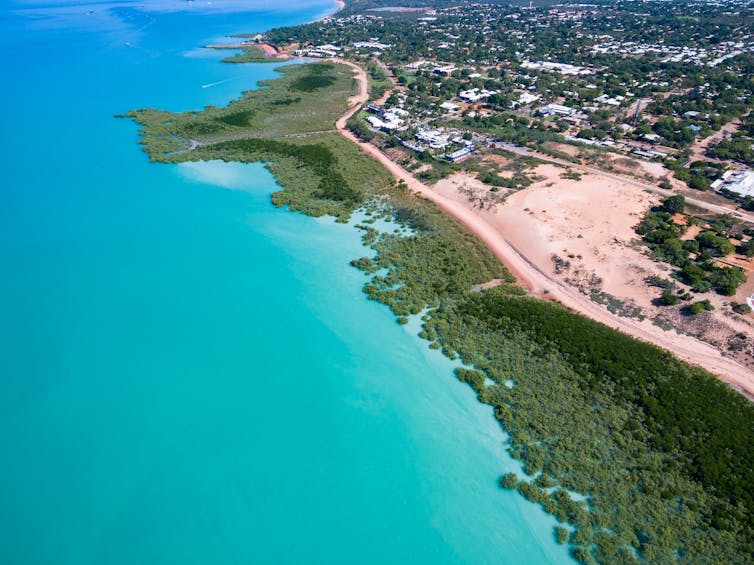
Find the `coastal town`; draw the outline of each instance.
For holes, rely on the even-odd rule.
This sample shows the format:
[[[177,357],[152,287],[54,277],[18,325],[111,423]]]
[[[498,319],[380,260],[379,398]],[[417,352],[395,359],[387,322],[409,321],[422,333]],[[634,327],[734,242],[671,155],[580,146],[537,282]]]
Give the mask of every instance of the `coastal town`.
[[[0,41],[4,49],[4,170],[1,298],[4,335],[0,367],[0,440],[2,444],[0,564],[268,563],[357,564],[705,565],[754,563],[754,0],[125,0],[6,0],[0,8]]]
[[[243,46],[282,59],[293,57],[351,62],[366,70],[369,88],[368,101],[347,121],[350,131],[434,191],[471,207],[549,279],[550,285],[520,277],[533,291],[550,292],[554,283],[571,286],[615,316],[652,321],[656,335],[681,333],[704,341],[754,369],[754,317],[750,314],[754,290],[754,137],[753,94],[754,34],[751,3],[743,1],[724,2],[712,8],[708,3],[624,1],[607,3],[504,6],[484,3],[411,8],[354,6],[315,23],[256,35]],[[673,231],[639,233],[641,220],[673,195],[686,201]],[[727,244],[710,251],[699,238],[723,238]],[[662,23],[668,13],[685,15],[671,27]],[[598,218],[584,214],[584,205],[599,210]],[[704,271],[693,278],[683,274],[691,268]],[[540,199],[547,210],[531,205]],[[667,344],[678,354],[683,349]],[[706,16],[715,11],[714,23]]]

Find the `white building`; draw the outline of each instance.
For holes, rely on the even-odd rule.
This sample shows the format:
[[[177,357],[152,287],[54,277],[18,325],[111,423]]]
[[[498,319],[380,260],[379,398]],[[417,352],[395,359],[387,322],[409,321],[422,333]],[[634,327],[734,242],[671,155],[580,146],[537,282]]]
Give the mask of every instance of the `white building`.
[[[339,48],[329,45],[320,46],[320,47],[300,49],[295,50],[295,55],[300,57],[321,58],[334,58],[338,56]]]
[[[380,129],[390,131],[406,129],[404,117],[408,115],[408,112],[399,108],[391,108],[382,113],[381,117],[373,116],[369,116],[365,119],[376,129]]]
[[[353,47],[357,49],[366,48],[380,50],[384,50],[389,49],[392,45],[383,43],[376,41],[368,41],[364,42],[357,42],[353,43]]]
[[[544,61],[535,61],[537,62],[524,61],[520,66],[525,69],[545,71],[550,72],[556,72],[563,75],[580,76],[590,75],[594,73],[587,68],[568,64]]]
[[[525,92],[519,96],[518,100],[511,102],[511,107],[524,106],[540,100],[541,97],[537,95]]]
[[[481,90],[475,87],[474,89],[463,91],[459,94],[459,98],[464,101],[469,103],[473,103],[488,98],[496,92],[483,89]]]
[[[576,110],[565,106],[552,103],[554,104],[549,104],[543,107],[538,110],[540,114],[547,117],[548,116],[554,115],[571,116],[575,114]]]
[[[724,174],[722,178],[712,184],[713,189],[719,191],[725,190],[744,197],[749,196],[754,198],[754,171],[745,170],[736,172],[729,171]]]
[[[472,154],[475,150],[474,146],[468,146],[457,150],[445,156],[446,160],[453,162],[457,162]]]
[[[460,106],[451,102],[446,101],[441,104],[440,103],[440,108],[449,112],[455,112],[459,110]]]
[[[453,65],[446,65],[444,66],[438,66],[434,68],[433,73],[440,75],[446,76],[450,76],[458,68]]]
[[[439,130],[430,130],[422,129],[417,132],[416,137],[417,139],[428,146],[433,149],[443,149],[450,145],[450,136],[447,134]]]
[[[617,107],[625,100],[625,97],[619,95],[614,97],[610,97],[606,94],[597,97],[593,100],[601,104]]]

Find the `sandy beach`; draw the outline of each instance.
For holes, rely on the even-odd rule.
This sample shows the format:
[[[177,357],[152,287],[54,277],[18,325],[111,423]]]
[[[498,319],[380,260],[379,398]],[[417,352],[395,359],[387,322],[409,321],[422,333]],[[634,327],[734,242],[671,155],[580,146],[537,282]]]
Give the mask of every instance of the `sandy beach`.
[[[333,0],[333,1],[338,7],[336,11],[330,14],[326,15],[316,20],[317,22],[333,17],[343,10],[344,10],[346,6],[346,2],[343,0]]]

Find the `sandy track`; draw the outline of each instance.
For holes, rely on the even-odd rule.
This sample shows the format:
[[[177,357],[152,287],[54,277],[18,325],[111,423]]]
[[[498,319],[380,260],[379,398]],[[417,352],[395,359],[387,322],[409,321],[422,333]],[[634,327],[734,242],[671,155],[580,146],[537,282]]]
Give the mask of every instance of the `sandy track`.
[[[349,111],[341,117],[336,123],[336,127],[338,131],[344,134],[349,131],[346,128],[348,120],[360,109],[363,104],[367,102],[369,96],[368,87],[368,81],[366,71],[356,64],[340,59],[331,59],[332,62],[347,66],[354,70],[359,89],[357,94],[353,96],[349,99]],[[351,139],[355,139],[352,135]]]
[[[365,71],[355,64],[339,60],[338,62],[353,68],[360,85],[358,94],[351,99],[352,108],[336,123],[338,131],[384,165],[397,180],[403,180],[411,190],[431,200],[475,234],[532,294],[550,298],[579,313],[631,336],[664,348],[687,362],[703,367],[750,398],[754,400],[754,373],[734,360],[723,356],[720,351],[708,344],[692,337],[679,334],[673,331],[664,331],[647,320],[641,321],[635,319],[618,317],[580,293],[578,290],[556,280],[540,269],[509,243],[504,236],[469,204],[458,202],[438,193],[415,178],[376,147],[359,139],[346,128],[347,121],[368,99],[367,77]],[[602,172],[589,170],[597,174]]]

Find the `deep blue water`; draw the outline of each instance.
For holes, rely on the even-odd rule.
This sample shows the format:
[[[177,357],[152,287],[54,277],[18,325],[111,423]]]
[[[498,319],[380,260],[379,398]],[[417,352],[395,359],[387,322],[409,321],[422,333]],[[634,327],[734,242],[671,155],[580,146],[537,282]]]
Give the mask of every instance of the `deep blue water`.
[[[200,46],[229,34],[306,21],[333,9],[327,1],[266,2],[261,0],[197,2],[154,0],[81,5],[73,1],[4,1],[0,10],[0,103],[0,160],[0,564],[387,563],[547,563],[568,561],[566,550],[553,542],[552,519],[517,495],[496,488],[497,476],[519,467],[505,455],[503,433],[469,388],[452,378],[451,364],[415,337],[416,329],[398,326],[386,308],[366,300],[360,290],[365,279],[347,261],[364,254],[357,229],[272,208],[269,197],[276,183],[261,166],[212,163],[176,166],[150,164],[138,146],[136,126],[113,115],[145,105],[181,111],[224,102],[275,74],[271,65],[224,65]]]

